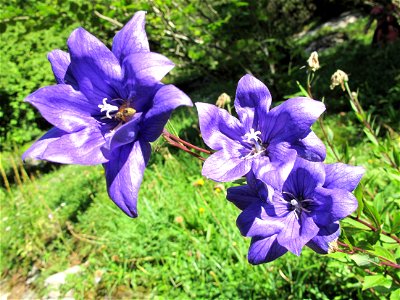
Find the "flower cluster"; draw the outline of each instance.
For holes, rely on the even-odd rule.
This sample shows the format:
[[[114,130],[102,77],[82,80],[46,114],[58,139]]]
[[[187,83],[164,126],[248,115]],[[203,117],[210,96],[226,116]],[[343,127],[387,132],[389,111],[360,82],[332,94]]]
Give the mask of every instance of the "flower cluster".
[[[351,193],[359,182],[364,172],[363,168],[350,166],[343,164],[323,164],[326,154],[325,147],[310,128],[325,109],[323,103],[307,98],[296,98],[290,99],[270,110],[271,96],[266,86],[254,77],[246,75],[239,81],[234,104],[239,120],[224,110],[209,104],[197,103],[201,132],[206,144],[216,151],[204,162],[203,175],[217,181],[228,182],[246,175],[247,185],[228,188],[227,198],[243,211],[237,219],[237,225],[243,235],[252,238],[248,256],[249,263],[258,264],[272,261],[289,251],[299,256],[305,244],[318,253],[328,253],[340,233],[339,220],[354,212],[357,207],[357,200]]]
[[[339,220],[352,213],[357,207],[357,201],[351,193],[359,182],[364,172],[362,168],[349,166],[341,163],[324,164],[326,150],[324,145],[311,129],[312,125],[325,110],[324,103],[304,97],[292,98],[271,109],[271,95],[268,89],[262,82],[250,75],[246,75],[239,81],[234,103],[238,119],[222,108],[231,102],[229,96],[222,94],[217,103],[219,107],[204,103],[196,103],[202,136],[206,144],[215,151],[204,163],[202,175],[219,182],[228,182],[246,176],[247,185],[229,188],[226,197],[242,211],[236,222],[242,234],[252,238],[248,259],[254,264],[272,261],[289,251],[298,256],[305,245],[319,253],[327,253],[334,244],[340,233]],[[41,88],[26,98],[54,127],[35,143],[23,155],[23,160],[40,159],[61,163],[91,165],[102,164],[105,170],[107,188],[110,198],[130,217],[137,217],[137,198],[144,171],[151,153],[151,143],[159,137],[173,110],[182,105],[191,106],[192,102],[185,94],[174,86],[162,84],[161,80],[175,65],[164,56],[150,51],[145,29],[145,12],[139,12],[115,35],[111,50],[82,27],[72,32],[67,42],[69,53],[59,50],[51,51],[48,56],[57,84]],[[186,147],[199,148],[175,137],[171,141],[182,149],[192,154]],[[308,62],[311,69],[315,71],[319,66],[316,52]]]
[[[23,155],[23,159],[39,159],[68,164],[79,164],[88,165],[103,164],[105,170],[108,192],[111,199],[130,217],[137,217],[137,197],[144,170],[149,159],[151,151],[150,143],[159,137],[172,111],[177,107],[183,105],[192,106],[191,100],[181,91],[172,85],[164,85],[160,81],[175,65],[164,56],[150,51],[145,29],[145,12],[139,12],[115,35],[111,51],[94,36],[82,28],[74,29],[67,42],[69,53],[59,50],[51,51],[48,56],[57,84],[42,88],[27,97],[26,101],[35,106],[46,120],[55,126],[40,139]]]

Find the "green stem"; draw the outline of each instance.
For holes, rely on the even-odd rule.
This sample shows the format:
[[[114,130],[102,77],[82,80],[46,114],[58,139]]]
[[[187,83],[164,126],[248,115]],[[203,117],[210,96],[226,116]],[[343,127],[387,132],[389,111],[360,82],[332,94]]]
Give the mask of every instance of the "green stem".
[[[347,81],[345,81],[345,88],[349,96],[351,102],[355,108],[356,109],[356,113],[361,117],[361,121],[362,123],[372,136],[374,137],[378,144],[379,144],[378,138],[373,129],[371,124],[367,121],[365,117],[365,113],[357,97],[354,97]],[[396,164],[389,155],[385,152],[381,152],[382,154],[393,168],[399,171],[400,171],[400,166],[397,166]]]

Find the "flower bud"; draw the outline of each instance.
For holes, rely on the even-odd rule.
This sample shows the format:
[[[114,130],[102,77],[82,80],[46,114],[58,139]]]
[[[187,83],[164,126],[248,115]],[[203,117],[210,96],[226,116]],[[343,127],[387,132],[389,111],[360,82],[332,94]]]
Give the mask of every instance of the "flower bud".
[[[315,50],[314,53],[313,51],[307,61],[309,68],[314,72],[320,68],[320,66],[318,58],[318,54]]]
[[[333,89],[337,86],[339,85],[341,86],[343,91],[345,91],[345,87],[344,85],[348,80],[348,75],[344,72],[340,70],[338,70],[332,75],[331,79],[331,83],[330,88]]]
[[[230,96],[225,93],[222,93],[218,98],[216,102],[216,106],[221,107],[219,108],[223,108],[223,107],[231,102],[231,100]]]

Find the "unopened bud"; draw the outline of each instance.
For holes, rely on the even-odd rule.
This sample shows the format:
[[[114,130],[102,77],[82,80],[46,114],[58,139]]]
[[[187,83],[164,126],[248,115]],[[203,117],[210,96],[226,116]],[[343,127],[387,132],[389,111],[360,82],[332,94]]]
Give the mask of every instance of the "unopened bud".
[[[318,54],[315,50],[314,53],[313,51],[307,61],[308,65],[313,72],[314,72],[320,68],[320,66],[318,58]]]
[[[225,93],[222,93],[218,98],[216,102],[216,106],[221,107],[219,108],[223,108],[223,107],[231,102],[231,100],[230,96]]]
[[[348,75],[344,72],[340,70],[338,70],[332,75],[331,79],[331,83],[330,88],[333,89],[337,86],[340,85],[343,91],[345,91],[345,87],[344,85],[348,80]]]

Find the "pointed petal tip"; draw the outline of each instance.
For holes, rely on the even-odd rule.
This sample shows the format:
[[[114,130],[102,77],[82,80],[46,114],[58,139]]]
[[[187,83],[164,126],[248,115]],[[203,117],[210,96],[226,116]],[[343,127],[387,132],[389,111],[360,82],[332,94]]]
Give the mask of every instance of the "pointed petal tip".
[[[136,209],[132,210],[128,209],[130,208],[124,207],[125,208],[119,207],[128,217],[133,218],[137,218],[138,216],[137,210]]]

